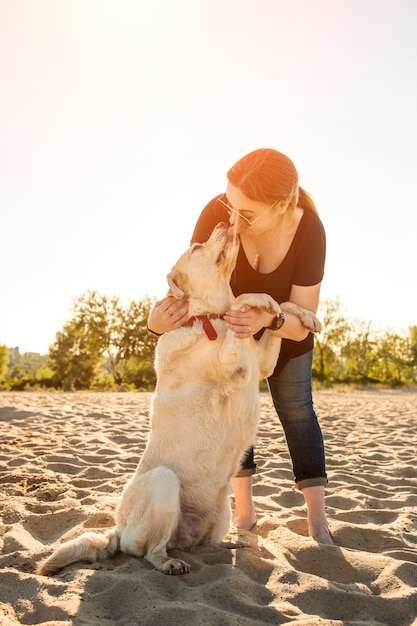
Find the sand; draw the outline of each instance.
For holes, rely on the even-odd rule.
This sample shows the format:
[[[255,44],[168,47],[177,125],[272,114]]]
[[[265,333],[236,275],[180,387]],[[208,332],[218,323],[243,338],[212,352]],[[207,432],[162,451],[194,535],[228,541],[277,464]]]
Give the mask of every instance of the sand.
[[[337,546],[320,546],[306,535],[306,510],[301,493],[295,490],[286,444],[268,394],[262,394],[262,415],[257,448],[258,471],[254,489],[259,521],[253,533],[238,533],[247,546],[234,550],[201,548],[185,557],[193,569],[189,575],[170,577],[160,573],[144,560],[121,554],[100,564],[76,563],[51,578],[34,574],[36,562],[51,552],[51,545],[76,536],[86,529],[111,527],[119,494],[136,465],[147,438],[150,393],[0,393],[0,482],[1,488],[0,555],[0,624],[68,625],[234,625],[291,624],[304,625],[378,625],[403,626],[417,624],[417,393],[408,391],[316,391],[315,403],[325,437],[329,480],[326,502],[330,528]]]

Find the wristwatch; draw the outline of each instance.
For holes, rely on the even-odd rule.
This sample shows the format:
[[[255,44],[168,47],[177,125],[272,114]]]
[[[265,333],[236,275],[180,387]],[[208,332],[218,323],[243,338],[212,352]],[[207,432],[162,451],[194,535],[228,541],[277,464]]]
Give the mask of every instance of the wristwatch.
[[[285,320],[285,316],[283,312],[280,312],[279,315],[274,317],[269,327],[266,327],[270,330],[275,331],[280,329],[283,325]]]

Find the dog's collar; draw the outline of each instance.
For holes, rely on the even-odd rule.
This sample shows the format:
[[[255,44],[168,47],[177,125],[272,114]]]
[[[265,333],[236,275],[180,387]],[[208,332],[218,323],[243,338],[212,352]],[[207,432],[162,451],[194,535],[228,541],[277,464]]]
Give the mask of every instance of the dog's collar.
[[[213,319],[224,319],[224,315],[216,314],[205,314],[191,317],[187,322],[182,325],[190,328],[198,321],[202,321],[204,330],[209,340],[213,341],[217,338],[217,334],[210,320]]]

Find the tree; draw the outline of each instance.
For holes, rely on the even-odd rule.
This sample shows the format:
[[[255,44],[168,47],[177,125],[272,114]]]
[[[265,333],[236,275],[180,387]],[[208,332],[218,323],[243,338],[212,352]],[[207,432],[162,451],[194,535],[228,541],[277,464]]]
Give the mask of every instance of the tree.
[[[99,294],[95,291],[88,291],[76,300],[73,308],[76,322],[80,327],[84,328],[91,351],[92,350],[101,356],[108,356],[112,373],[115,381],[118,385],[123,381],[116,367],[115,347],[119,342],[120,326],[123,315],[122,308],[118,297],[109,297]]]
[[[47,356],[32,352],[21,353],[18,348],[8,349],[9,357],[8,370],[6,375],[7,379],[20,378],[34,379],[39,368],[46,366]]]
[[[129,360],[134,357],[147,361],[152,367],[153,355],[156,343],[156,337],[147,331],[147,320],[153,301],[147,296],[141,301],[131,301],[126,308],[122,306],[118,297],[109,297],[101,295],[94,291],[90,291],[79,298],[75,306],[75,314],[80,323],[86,326],[91,346],[95,345],[102,355],[109,359],[110,369],[117,385],[123,382]]]
[[[89,389],[92,385],[101,356],[100,351],[94,343],[89,341],[88,328],[79,320],[73,320],[64,326],[63,331],[56,334],[56,340],[49,350],[49,365],[53,373],[53,379],[57,386],[69,391],[75,389]]]
[[[131,379],[132,370],[136,371],[135,382],[137,386],[146,386],[154,379],[153,368],[153,357],[157,338],[147,331],[147,320],[153,301],[147,296],[140,302],[131,301],[127,307],[123,307],[118,297],[110,297],[99,294],[95,291],[88,291],[73,302],[73,319],[64,327],[63,332],[57,334],[57,340],[50,350],[50,364],[56,375],[57,382],[70,388],[89,388],[94,382],[101,359],[106,359],[115,383],[119,385],[123,383],[129,368]],[[138,371],[142,372],[142,381],[138,380]]]
[[[322,381],[326,379],[330,381],[337,379],[340,375],[340,371],[343,366],[341,359],[341,350],[348,337],[350,326],[344,312],[342,312],[339,297],[333,300],[329,299],[323,301],[320,305],[320,314],[319,316],[323,326],[323,330],[315,336],[315,345],[313,365],[313,375]]]
[[[415,368],[417,368],[417,325],[409,326],[409,338],[410,360],[410,365]]]
[[[9,360],[9,352],[8,348],[4,345],[0,345],[0,380],[4,379],[6,373]]]
[[[343,365],[342,377],[348,382],[364,382],[370,380],[370,370],[378,359],[376,348],[377,343],[372,333],[371,322],[364,322],[356,319],[354,323],[349,325],[350,329],[347,336],[345,344],[341,348],[340,354]]]
[[[379,339],[377,346],[376,359],[372,369],[373,375],[382,383],[393,385],[401,385],[413,378],[412,355],[410,348],[410,343],[407,338],[391,331],[386,331]]]

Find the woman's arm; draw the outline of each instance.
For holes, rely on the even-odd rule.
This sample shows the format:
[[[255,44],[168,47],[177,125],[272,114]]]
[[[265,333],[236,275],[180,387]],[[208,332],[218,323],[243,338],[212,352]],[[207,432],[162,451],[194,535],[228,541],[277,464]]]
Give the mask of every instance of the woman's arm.
[[[148,320],[148,329],[154,334],[161,335],[169,331],[180,327],[188,320],[188,304],[185,298],[177,299],[172,296],[167,296],[164,298],[156,302],[149,315]]]

